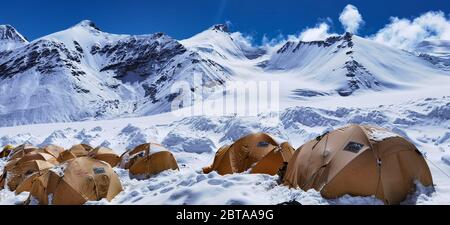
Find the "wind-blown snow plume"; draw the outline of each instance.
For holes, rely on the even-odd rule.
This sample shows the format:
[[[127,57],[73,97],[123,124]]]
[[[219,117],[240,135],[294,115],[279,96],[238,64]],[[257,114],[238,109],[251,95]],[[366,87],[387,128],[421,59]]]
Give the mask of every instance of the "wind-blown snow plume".
[[[348,4],[344,9],[340,15],[339,20],[342,24],[347,32],[349,32],[355,34],[357,33],[359,29],[364,23],[364,21],[361,15],[358,10],[355,6]]]
[[[412,20],[404,18],[392,17],[391,19],[391,23],[387,24],[384,28],[377,32],[372,38],[376,41],[390,46],[409,50],[413,48],[422,41],[429,40],[450,40],[450,19],[442,12],[429,11]]]

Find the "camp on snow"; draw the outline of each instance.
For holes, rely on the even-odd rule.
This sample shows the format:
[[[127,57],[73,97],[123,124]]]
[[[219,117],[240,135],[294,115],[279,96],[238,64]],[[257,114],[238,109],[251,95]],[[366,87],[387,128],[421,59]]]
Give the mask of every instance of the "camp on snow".
[[[280,144],[269,135],[264,133],[249,134],[229,145],[222,146],[216,153],[212,165],[202,169],[204,173],[216,172],[221,175],[240,173],[278,175],[281,183],[291,188],[299,188],[305,191],[315,189],[326,199],[334,199],[345,195],[358,196],[374,196],[387,204],[398,204],[405,200],[408,195],[414,192],[417,181],[426,186],[433,185],[432,176],[425,159],[416,146],[403,137],[384,129],[366,125],[350,125],[326,133],[304,144],[296,150],[287,142]],[[16,147],[8,146],[3,149],[2,156],[8,160],[0,179],[0,189],[7,187],[18,194],[24,192],[31,192],[28,201],[36,200],[41,204],[60,204],[64,205],[83,204],[88,201],[96,201],[104,198],[110,201],[123,189],[119,178],[112,168],[118,166],[129,171],[130,178],[146,179],[165,170],[178,170],[179,166],[173,154],[160,144],[146,143],[125,152],[120,157],[111,149],[104,147],[93,148],[85,144],[75,145],[67,150],[54,144],[40,148],[27,144]]]

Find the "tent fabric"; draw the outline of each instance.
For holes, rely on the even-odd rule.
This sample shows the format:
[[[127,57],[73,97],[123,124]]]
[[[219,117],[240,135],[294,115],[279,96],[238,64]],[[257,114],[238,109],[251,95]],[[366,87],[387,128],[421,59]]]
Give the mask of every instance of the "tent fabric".
[[[426,186],[433,185],[431,173],[424,158],[412,143],[401,137],[386,130],[370,126],[352,125],[346,127],[335,130],[308,142],[299,148],[294,154],[289,162],[283,183],[291,187],[305,190],[314,189],[320,192],[323,197],[331,199],[337,198],[347,194],[354,196],[374,196],[389,204],[398,204],[406,198],[408,194],[414,191],[416,179]]]
[[[30,201],[31,197],[39,201],[39,204],[48,205],[46,204],[61,205],[80,205],[90,201],[98,201],[104,198],[110,201],[123,190],[119,177],[108,163],[88,157],[80,157],[68,161],[63,165],[53,169],[38,177],[33,180],[29,200]]]
[[[267,174],[272,176],[276,175],[286,162],[287,164],[289,160],[290,160],[295,150],[294,149],[289,143],[285,142],[280,145],[281,146],[275,148],[265,156],[251,168],[250,173]]]
[[[19,160],[8,163],[3,174],[1,179],[4,181],[0,182],[4,185],[6,184],[10,190],[14,191],[20,184],[30,176],[31,176],[35,173],[39,174],[44,172],[49,169],[55,166],[55,165],[49,162],[42,160],[30,160],[26,161],[19,159]]]
[[[47,161],[48,162],[54,165],[55,165],[59,164],[58,160],[52,155],[46,153],[38,152],[33,152],[31,153],[26,155],[20,158],[18,158],[17,164],[19,164],[22,162],[37,160]]]
[[[69,160],[79,157],[83,157],[88,155],[91,150],[92,152],[93,148],[92,147],[86,144],[79,144],[71,147],[70,149],[60,152],[58,156],[58,161],[61,163],[63,163]]]
[[[10,160],[16,159],[24,156],[25,155],[30,153],[33,152],[39,151],[39,148],[32,145],[27,144],[23,144],[13,149],[10,154],[9,159]]]
[[[55,157],[56,158],[58,158],[60,154],[64,151],[66,150],[62,147],[55,145],[49,145],[47,146],[46,146],[42,148],[41,149],[42,152],[49,154]]]
[[[64,150],[66,151],[61,152],[58,157],[58,161],[61,163],[63,163],[72,159],[74,159],[78,157],[69,150]]]
[[[113,167],[115,167],[120,161],[120,156],[119,156],[111,149],[104,147],[98,147],[88,153],[88,155],[89,157],[104,161],[108,163]]]
[[[241,173],[250,170],[250,173],[263,173],[271,175],[275,175],[283,165],[283,163],[289,161],[294,151],[292,147],[288,143],[278,144],[270,135],[263,133],[258,133],[252,134],[243,137],[231,145],[224,146],[218,150],[215,156],[213,164],[211,166],[203,168],[203,173],[209,173],[216,170],[221,175],[237,173]]]
[[[175,158],[172,153],[161,145],[153,143],[147,143],[138,146],[135,148],[126,152],[121,156],[121,160],[120,167],[125,169],[129,169],[129,174],[146,178],[159,173],[166,170],[178,170],[179,168]]]
[[[79,145],[75,145],[70,148],[69,151],[75,155],[76,157],[80,157],[87,156],[90,151],[94,148],[86,144],[77,144]]]

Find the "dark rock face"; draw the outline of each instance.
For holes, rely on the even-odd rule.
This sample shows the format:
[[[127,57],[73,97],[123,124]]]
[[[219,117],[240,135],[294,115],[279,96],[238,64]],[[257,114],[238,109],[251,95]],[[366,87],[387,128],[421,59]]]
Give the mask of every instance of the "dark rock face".
[[[280,48],[277,52],[277,54],[281,54],[287,52],[294,44],[295,46],[295,43],[291,41],[288,41],[287,43]]]
[[[82,53],[69,50],[64,44],[59,42],[46,40],[39,40],[20,49],[17,54],[12,54],[17,52],[11,51],[1,54],[0,65],[0,78],[8,77],[12,77],[16,75],[27,71],[34,68],[38,72],[42,74],[49,74],[64,68],[70,70],[74,76],[84,75],[84,71],[77,69],[77,63],[80,63],[83,56]]]
[[[375,79],[374,75],[358,62],[352,59],[346,62],[343,68],[347,71],[346,75],[348,82],[347,88],[342,88],[336,91],[341,95],[345,97],[351,95],[355,91],[363,87],[371,89],[372,88],[376,88],[380,86],[380,83]]]
[[[353,35],[352,34],[348,32],[341,36],[334,36],[330,37],[323,41],[313,41],[307,42],[303,41],[295,42],[289,41],[277,51],[277,54],[281,54],[286,52],[290,50],[294,53],[298,51],[302,46],[309,46],[326,47],[324,48],[329,47],[338,42],[342,41],[342,43],[336,47],[339,49],[344,48],[352,48],[354,44],[352,39]],[[293,48],[294,44],[296,46]]]
[[[429,62],[439,68],[445,70],[449,71],[450,69],[450,58],[438,57],[423,53],[421,53],[420,52],[419,57]]]
[[[225,32],[227,33],[229,32],[229,28],[228,25],[224,24],[218,24],[214,25],[211,29],[215,31]]]
[[[95,55],[97,54],[106,57],[108,60],[107,64],[102,67],[100,71],[114,71],[119,79],[131,73],[144,77],[158,73],[171,59],[177,55],[183,54],[186,50],[182,45],[177,42],[170,39],[166,36],[160,33],[154,35],[148,36],[130,37],[113,44],[109,44],[103,47],[93,46],[90,52]]]
[[[144,89],[145,93],[145,97],[147,97],[154,103],[158,102],[158,98],[157,100],[156,95],[158,92],[158,90],[156,85],[152,85],[144,84],[142,86]]]

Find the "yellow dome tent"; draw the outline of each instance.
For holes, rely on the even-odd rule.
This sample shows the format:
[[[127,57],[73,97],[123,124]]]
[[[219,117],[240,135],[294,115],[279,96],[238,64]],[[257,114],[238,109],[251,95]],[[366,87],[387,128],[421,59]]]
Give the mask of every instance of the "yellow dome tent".
[[[10,153],[11,153],[14,148],[12,145],[6,145],[3,149],[1,153],[0,151],[0,159],[3,158],[4,158],[8,157]]]

